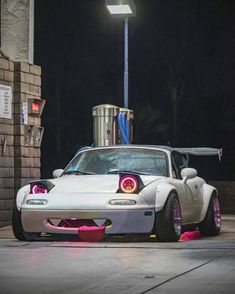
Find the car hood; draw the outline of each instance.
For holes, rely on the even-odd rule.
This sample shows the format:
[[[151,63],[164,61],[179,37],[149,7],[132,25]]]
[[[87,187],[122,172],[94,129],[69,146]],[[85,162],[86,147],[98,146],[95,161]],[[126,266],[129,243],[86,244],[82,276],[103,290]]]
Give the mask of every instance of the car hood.
[[[59,178],[50,180],[49,181],[55,185],[50,192],[51,193],[71,192],[78,193],[116,193],[119,187],[119,175],[81,175],[77,176],[71,175],[63,176]],[[155,176],[151,176],[141,175],[140,177],[145,187],[154,181],[162,179],[164,177]]]

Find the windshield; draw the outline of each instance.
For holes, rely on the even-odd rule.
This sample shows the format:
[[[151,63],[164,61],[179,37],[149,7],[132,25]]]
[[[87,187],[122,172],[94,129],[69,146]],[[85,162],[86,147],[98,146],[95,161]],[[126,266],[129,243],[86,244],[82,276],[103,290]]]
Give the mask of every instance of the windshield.
[[[168,176],[167,159],[165,152],[155,150],[140,148],[106,148],[104,149],[91,149],[78,154],[69,164],[65,169],[63,174],[111,174],[128,171],[133,173],[153,175],[162,176]]]

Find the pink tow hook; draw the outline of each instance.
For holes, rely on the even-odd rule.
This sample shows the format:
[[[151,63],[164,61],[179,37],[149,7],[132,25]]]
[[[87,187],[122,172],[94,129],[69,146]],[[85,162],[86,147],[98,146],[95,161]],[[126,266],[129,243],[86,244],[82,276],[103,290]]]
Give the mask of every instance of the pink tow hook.
[[[94,226],[82,226],[78,228],[78,234],[81,241],[90,242],[99,242],[104,240],[105,232],[105,226],[98,226],[100,227]]]

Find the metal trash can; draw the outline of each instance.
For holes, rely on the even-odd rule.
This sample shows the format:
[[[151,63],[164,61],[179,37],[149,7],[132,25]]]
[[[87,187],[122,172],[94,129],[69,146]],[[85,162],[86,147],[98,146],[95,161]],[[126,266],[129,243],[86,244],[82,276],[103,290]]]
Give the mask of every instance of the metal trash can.
[[[103,105],[99,105],[92,108],[93,124],[93,138],[95,146],[105,146],[114,145],[118,144],[118,129],[117,116],[119,112],[119,107],[118,107],[114,105],[106,104],[101,104]]]

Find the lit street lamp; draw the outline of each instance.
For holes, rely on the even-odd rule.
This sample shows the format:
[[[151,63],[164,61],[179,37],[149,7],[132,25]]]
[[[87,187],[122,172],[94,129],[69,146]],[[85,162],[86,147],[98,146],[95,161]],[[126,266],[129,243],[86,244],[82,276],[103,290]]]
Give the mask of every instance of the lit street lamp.
[[[124,107],[128,109],[128,17],[133,16],[135,16],[136,10],[134,0],[105,0],[105,5],[109,11],[111,15],[125,18],[124,37]]]

